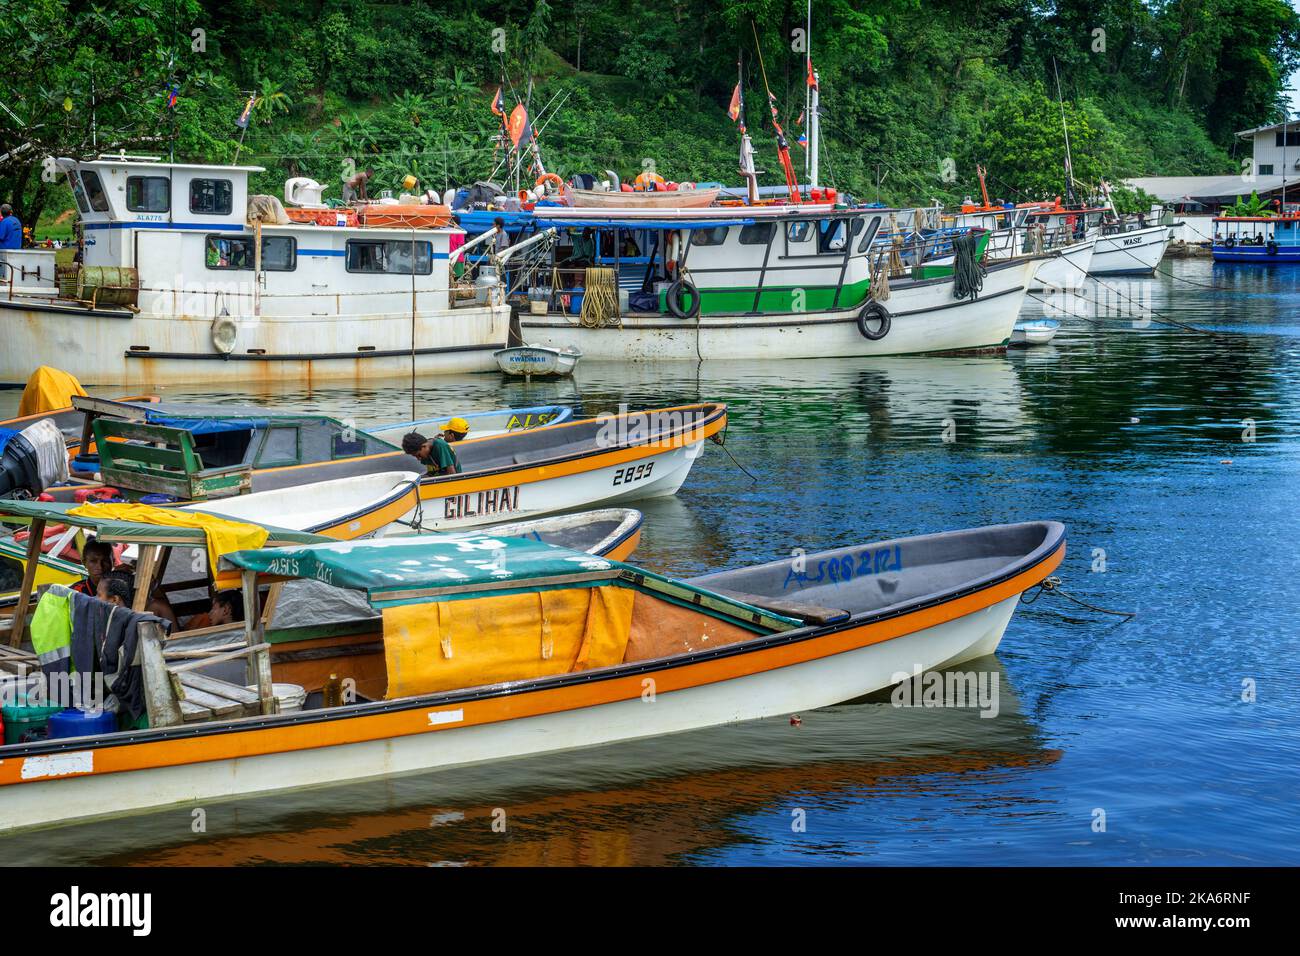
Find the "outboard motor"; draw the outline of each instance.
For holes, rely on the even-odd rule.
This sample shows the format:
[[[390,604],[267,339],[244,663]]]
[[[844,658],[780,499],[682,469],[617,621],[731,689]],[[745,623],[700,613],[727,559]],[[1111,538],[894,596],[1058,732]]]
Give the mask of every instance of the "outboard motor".
[[[0,429],[0,498],[33,498],[49,487],[69,480],[67,450],[63,434],[52,420],[45,419],[36,422],[21,431]]]

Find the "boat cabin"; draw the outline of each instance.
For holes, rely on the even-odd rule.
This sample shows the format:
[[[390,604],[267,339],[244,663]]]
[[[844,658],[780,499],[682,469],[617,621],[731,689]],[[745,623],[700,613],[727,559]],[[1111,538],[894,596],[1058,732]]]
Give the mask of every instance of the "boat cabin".
[[[122,153],[86,161],[58,160],[77,203],[83,235],[79,267],[136,269],[139,297],[129,304],[151,313],[173,315],[364,315],[384,311],[385,293],[393,294],[392,309],[410,311],[414,292],[422,309],[449,308],[449,249],[452,235],[462,232],[453,226],[406,228],[361,225],[354,210],[323,207],[298,210],[281,221],[263,211],[279,204],[251,204],[250,175],[264,171],[263,167],[173,163]]]
[[[809,312],[852,308],[865,300],[873,261],[872,246],[883,220],[880,210],[839,210],[805,214],[778,208],[717,207],[706,210],[682,210],[680,217],[623,216],[582,209],[571,215],[539,212],[538,226],[559,229],[561,237],[553,258],[549,309],[577,314],[581,311],[588,268],[613,269],[616,275],[622,313],[666,313],[673,310],[674,284],[683,276],[699,293],[699,312],[710,315]]]
[[[1214,246],[1228,248],[1235,246],[1266,246],[1271,242],[1279,247],[1286,246],[1300,247],[1300,215],[1277,217],[1250,217],[1222,216],[1214,218]]]

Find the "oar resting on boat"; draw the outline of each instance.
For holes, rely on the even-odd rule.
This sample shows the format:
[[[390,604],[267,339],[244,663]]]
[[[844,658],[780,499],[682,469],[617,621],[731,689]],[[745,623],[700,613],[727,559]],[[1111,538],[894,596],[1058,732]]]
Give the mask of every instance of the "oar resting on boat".
[[[151,728],[0,747],[0,828],[17,828],[148,808],[431,769],[609,743],[818,708],[868,694],[927,670],[966,663],[996,650],[1022,593],[1053,573],[1065,554],[1065,528],[1047,520],[852,546],[684,580],[530,539],[477,532],[267,548],[226,555],[221,567],[240,575],[246,602],[254,610],[259,589],[307,581],[349,595],[331,627],[310,635],[249,614],[243,648],[179,663],[166,657],[167,637],[145,624],[141,660]]]

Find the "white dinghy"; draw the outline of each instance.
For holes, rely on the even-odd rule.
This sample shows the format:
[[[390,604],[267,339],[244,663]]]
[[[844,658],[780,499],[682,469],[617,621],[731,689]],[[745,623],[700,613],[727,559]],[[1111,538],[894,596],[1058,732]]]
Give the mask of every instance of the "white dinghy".
[[[563,376],[572,374],[583,353],[575,347],[556,348],[541,346],[526,345],[498,350],[493,353],[500,370],[507,375],[526,378]]]

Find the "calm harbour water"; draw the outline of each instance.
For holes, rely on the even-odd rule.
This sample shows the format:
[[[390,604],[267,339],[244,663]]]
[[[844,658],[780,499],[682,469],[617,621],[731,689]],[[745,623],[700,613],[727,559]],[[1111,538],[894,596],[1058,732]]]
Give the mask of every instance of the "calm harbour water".
[[[417,391],[415,414],[571,401],[584,413],[716,399],[731,405],[727,447],[756,481],[710,444],[677,497],[640,503],[648,521],[636,562],[672,574],[689,574],[849,543],[1037,517],[1066,521],[1071,548],[1059,572],[1066,590],[1093,604],[1138,612],[1127,624],[1047,596],[1016,611],[997,657],[980,663],[999,675],[1000,714],[989,720],[973,709],[899,709],[876,699],[805,713],[796,728],[785,717],[593,750],[206,806],[206,833],[193,833],[190,807],[0,839],[3,863],[200,864],[1300,864],[1300,584],[1296,579],[1300,445],[1300,270],[1235,269],[1198,261],[1168,263],[1157,280],[1107,279],[1123,296],[1198,327],[1240,333],[1228,341],[1124,318],[1068,321],[1052,345],[998,356],[652,366],[582,365],[572,383],[508,383],[494,373],[430,381]],[[410,415],[409,389],[390,387],[235,396],[175,389],[166,398],[276,403],[378,422]],[[18,393],[0,391],[0,413],[12,413]],[[492,829],[496,809],[506,811],[506,833]],[[1243,701],[1243,681],[1253,681],[1257,700]],[[955,441],[944,442],[945,419],[955,424]],[[802,809],[806,831],[791,828]]]

